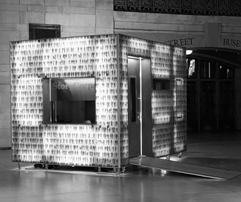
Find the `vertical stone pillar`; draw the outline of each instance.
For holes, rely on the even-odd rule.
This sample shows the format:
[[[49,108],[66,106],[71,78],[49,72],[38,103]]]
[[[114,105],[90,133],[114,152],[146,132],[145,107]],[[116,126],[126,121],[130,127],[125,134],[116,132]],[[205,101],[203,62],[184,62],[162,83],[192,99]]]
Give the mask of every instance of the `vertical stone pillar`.
[[[221,32],[221,24],[219,23],[205,23],[204,28],[205,32],[204,39],[204,47],[219,47]]]
[[[114,17],[113,4],[113,0],[96,0],[96,34],[106,34],[113,33],[114,27]]]

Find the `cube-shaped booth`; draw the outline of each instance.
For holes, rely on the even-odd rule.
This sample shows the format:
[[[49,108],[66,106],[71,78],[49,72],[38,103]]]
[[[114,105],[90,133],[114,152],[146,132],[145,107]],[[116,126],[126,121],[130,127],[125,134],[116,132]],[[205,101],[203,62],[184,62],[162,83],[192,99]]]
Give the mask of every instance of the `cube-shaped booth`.
[[[12,139],[12,161],[17,162],[27,162],[47,164],[120,168],[124,167],[128,164],[131,157],[139,156],[162,157],[186,151],[186,68],[185,49],[129,36],[120,34],[102,35],[87,36],[12,42],[10,44],[11,85],[11,117]]]

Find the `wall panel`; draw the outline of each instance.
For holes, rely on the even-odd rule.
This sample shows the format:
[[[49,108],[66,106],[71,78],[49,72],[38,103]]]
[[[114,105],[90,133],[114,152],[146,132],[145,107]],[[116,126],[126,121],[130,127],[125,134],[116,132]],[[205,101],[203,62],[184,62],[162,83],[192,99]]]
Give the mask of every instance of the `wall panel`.
[[[115,167],[118,163],[117,152],[118,152],[117,135],[117,81],[117,54],[116,45],[117,43],[115,35],[91,36],[33,41],[27,41],[11,43],[11,53],[12,89],[11,93],[12,113],[12,135],[13,161],[52,163],[70,165]],[[50,78],[61,77],[87,77],[94,76],[96,79],[96,102],[97,124],[91,125],[69,125],[57,124],[43,125],[43,96],[42,81],[40,75]]]

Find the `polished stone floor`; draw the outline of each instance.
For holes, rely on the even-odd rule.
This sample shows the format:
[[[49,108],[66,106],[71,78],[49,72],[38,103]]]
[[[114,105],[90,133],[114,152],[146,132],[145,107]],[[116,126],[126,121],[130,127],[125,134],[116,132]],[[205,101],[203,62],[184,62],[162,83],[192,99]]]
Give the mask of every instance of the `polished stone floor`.
[[[181,174],[143,168],[131,167],[127,169],[126,173],[119,176],[106,172],[99,174],[92,170],[56,170],[58,171],[49,170],[33,169],[33,164],[22,164],[21,170],[18,170],[18,165],[11,162],[11,150],[0,150],[0,201],[3,202],[163,202],[241,202],[241,176],[228,180],[217,180],[204,178]],[[180,160],[176,155],[170,158],[174,160],[179,160],[189,163],[209,166],[236,171],[241,171],[241,138],[234,137],[230,138],[205,138],[201,135],[190,139],[188,143],[188,151],[183,154]]]

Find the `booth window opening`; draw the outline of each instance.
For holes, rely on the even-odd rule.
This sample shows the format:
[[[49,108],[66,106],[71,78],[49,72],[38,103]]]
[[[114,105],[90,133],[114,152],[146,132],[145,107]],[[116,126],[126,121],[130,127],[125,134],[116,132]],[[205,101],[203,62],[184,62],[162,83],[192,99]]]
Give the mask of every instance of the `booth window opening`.
[[[95,77],[89,78],[49,78],[43,79],[43,83],[44,113],[44,118],[43,122],[46,124],[54,123],[55,124],[96,124],[96,92]]]

